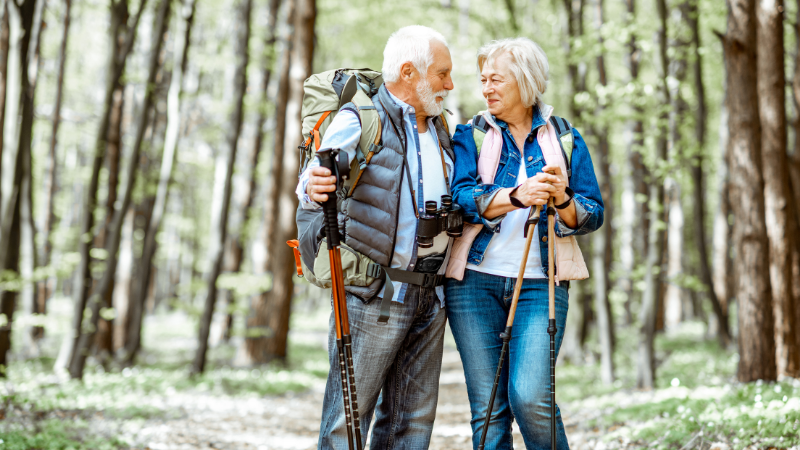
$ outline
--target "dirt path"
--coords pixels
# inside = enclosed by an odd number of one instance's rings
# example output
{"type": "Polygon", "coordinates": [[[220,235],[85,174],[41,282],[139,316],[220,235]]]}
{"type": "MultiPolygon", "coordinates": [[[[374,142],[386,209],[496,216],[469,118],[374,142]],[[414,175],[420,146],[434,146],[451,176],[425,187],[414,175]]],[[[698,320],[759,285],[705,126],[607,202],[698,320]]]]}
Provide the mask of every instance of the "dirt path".
{"type": "MultiPolygon", "coordinates": [[[[223,450],[310,450],[316,448],[320,414],[325,382],[321,381],[307,391],[263,398],[240,399],[193,393],[171,395],[163,407],[177,412],[178,416],[170,419],[151,420],[122,432],[125,439],[141,448],[156,450],[218,449],[223,450]]],[[[469,409],[463,371],[457,351],[452,346],[445,346],[437,415],[430,448],[434,450],[470,449],[469,409]]],[[[584,436],[576,430],[577,416],[570,415],[568,405],[562,405],[572,449],[593,448],[583,443],[584,436]]],[[[515,427],[515,447],[525,449],[521,437],[515,427]]]]}

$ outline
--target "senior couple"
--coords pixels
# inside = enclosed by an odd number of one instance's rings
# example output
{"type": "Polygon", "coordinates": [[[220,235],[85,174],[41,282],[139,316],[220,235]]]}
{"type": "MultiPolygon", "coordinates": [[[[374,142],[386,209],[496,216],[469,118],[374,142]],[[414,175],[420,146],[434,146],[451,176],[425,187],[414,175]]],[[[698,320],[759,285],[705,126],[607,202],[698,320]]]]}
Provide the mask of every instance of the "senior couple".
{"type": "MultiPolygon", "coordinates": [[[[448,318],[464,367],[470,404],[473,448],[478,446],[502,344],[500,335],[504,330],[525,241],[523,231],[530,205],[545,205],[551,195],[557,208],[557,233],[556,349],[561,347],[568,307],[568,280],[588,277],[577,245],[568,249],[570,236],[595,232],[603,223],[603,205],[587,145],[576,129],[567,127],[573,150],[566,167],[548,159],[543,149],[553,145],[552,108],[542,101],[548,82],[548,60],[540,47],[526,37],[489,42],[478,51],[477,62],[486,110],[479,114],[488,132],[481,148],[494,145],[495,161],[487,163],[479,154],[472,124],[457,126],[452,142],[441,119],[444,98],[453,87],[451,57],[443,35],[425,26],[408,26],[393,33],[386,44],[382,71],[384,82],[373,99],[381,120],[383,149],[367,167],[360,195],[342,208],[346,242],[384,242],[391,269],[439,274],[434,283],[394,282],[388,324],[379,326],[383,290],[367,299],[348,288],[347,296],[363,439],[367,439],[372,417],[371,449],[426,449],[430,441],[436,410],[445,325],[448,318]],[[420,248],[416,239],[418,220],[426,201],[439,201],[444,193],[464,209],[464,221],[471,224],[459,244],[442,232],[430,248],[420,248]]],[[[486,443],[486,449],[513,449],[512,421],[516,420],[528,449],[549,448],[549,358],[546,220],[544,210],[534,238],[540,249],[529,253],[510,346],[494,406],[486,443]]],[[[329,343],[330,369],[325,393],[318,449],[348,448],[332,316],[329,343]]],[[[362,124],[355,113],[343,109],[327,128],[320,150],[339,148],[354,159],[362,124]]],[[[303,209],[316,209],[336,188],[335,179],[326,168],[310,165],[301,175],[297,190],[303,209]]],[[[559,449],[569,449],[559,411],[556,435],[559,449]]]]}

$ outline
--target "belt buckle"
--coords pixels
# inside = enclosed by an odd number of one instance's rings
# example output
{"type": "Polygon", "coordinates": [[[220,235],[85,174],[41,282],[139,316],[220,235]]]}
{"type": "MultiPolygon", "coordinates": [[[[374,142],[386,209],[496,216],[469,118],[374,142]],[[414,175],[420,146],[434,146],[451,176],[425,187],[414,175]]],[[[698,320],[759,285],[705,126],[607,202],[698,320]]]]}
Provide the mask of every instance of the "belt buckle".
{"type": "Polygon", "coordinates": [[[423,281],[422,286],[427,288],[436,287],[441,279],[441,276],[437,274],[425,273],[423,276],[423,281]]]}

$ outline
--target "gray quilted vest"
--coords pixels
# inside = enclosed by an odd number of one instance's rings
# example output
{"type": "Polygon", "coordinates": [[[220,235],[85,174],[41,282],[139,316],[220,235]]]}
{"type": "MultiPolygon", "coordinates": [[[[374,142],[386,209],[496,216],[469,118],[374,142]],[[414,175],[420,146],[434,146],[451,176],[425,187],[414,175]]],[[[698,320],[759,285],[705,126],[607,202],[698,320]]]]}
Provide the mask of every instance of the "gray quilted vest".
{"type": "MultiPolygon", "coordinates": [[[[381,120],[382,130],[381,142],[382,150],[374,155],[364,171],[351,197],[344,198],[344,192],[339,191],[339,229],[344,237],[344,242],[353,249],[383,266],[390,266],[395,246],[401,189],[408,184],[403,180],[404,170],[404,156],[407,146],[402,110],[394,101],[384,85],[372,99],[381,120]]],[[[299,205],[296,216],[301,256],[306,267],[312,267],[322,239],[323,218],[322,210],[306,210],[299,205]]],[[[381,291],[383,280],[377,279],[368,286],[345,286],[345,290],[369,302],[381,291]]],[[[454,160],[450,135],[441,118],[437,117],[433,120],[438,138],[445,152],[454,160]]]]}

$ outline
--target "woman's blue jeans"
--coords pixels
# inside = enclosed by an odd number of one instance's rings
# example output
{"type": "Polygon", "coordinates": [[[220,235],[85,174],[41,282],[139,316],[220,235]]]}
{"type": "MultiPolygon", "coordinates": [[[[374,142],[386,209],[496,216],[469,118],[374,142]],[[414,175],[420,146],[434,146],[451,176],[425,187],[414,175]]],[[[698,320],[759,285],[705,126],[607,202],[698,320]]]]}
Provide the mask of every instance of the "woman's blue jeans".
{"type": "MultiPolygon", "coordinates": [[[[550,364],[548,324],[549,317],[548,286],[547,279],[526,279],[523,283],[512,329],[512,335],[501,375],[485,445],[486,449],[504,450],[513,448],[511,421],[517,420],[527,449],[550,449],[550,364]]],[[[447,315],[464,367],[470,405],[473,448],[477,449],[483,429],[485,417],[502,346],[500,335],[505,329],[516,279],[486,274],[466,269],[463,281],[448,279],[445,286],[447,315]]],[[[556,335],[556,357],[561,346],[568,308],[568,289],[557,285],[555,289],[556,335]]],[[[557,449],[569,450],[560,412],[557,407],[557,449]]]]}

